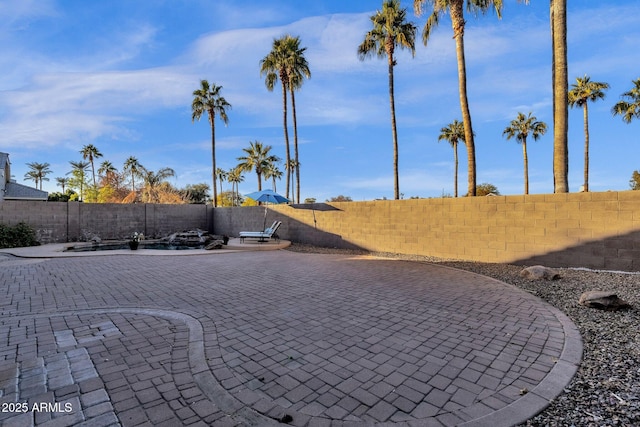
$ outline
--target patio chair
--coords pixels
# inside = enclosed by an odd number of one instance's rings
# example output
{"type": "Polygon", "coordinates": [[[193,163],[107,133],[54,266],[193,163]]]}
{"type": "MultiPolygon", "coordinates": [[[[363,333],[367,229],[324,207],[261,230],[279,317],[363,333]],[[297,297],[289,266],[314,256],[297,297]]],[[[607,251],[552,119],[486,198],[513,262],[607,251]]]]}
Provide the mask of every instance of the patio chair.
{"type": "Polygon", "coordinates": [[[274,221],[273,225],[267,228],[263,231],[254,232],[250,231],[240,231],[240,240],[242,244],[245,238],[254,238],[259,239],[260,242],[265,242],[269,239],[274,238],[279,241],[279,236],[275,233],[282,223],[279,221],[274,221]]]}

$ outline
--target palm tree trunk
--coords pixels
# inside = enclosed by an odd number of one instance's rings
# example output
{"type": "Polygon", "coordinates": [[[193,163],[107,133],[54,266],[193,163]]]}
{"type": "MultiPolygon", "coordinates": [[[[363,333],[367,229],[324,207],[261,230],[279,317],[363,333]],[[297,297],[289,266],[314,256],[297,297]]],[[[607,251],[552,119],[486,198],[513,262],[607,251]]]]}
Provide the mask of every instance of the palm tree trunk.
{"type": "Polygon", "coordinates": [[[589,190],[589,141],[588,118],[588,110],[587,101],[585,101],[584,106],[584,127],[585,135],[584,158],[584,178],[583,191],[588,192],[589,190]]]}
{"type": "MultiPolygon", "coordinates": [[[[292,86],[291,91],[292,119],[293,123],[294,137],[294,156],[296,167],[296,189],[294,202],[300,203],[300,181],[299,162],[298,141],[297,126],[297,122],[295,100],[294,90],[292,86]]],[[[292,199],[293,197],[293,190],[292,192],[292,199]]]]}
{"type": "Polygon", "coordinates": [[[454,36],[456,43],[456,49],[459,83],[459,94],[461,110],[465,134],[465,144],[467,149],[468,175],[468,196],[476,196],[476,167],[475,156],[474,135],[472,127],[471,117],[468,103],[466,77],[466,70],[464,50],[464,28],[463,1],[457,0],[450,6],[450,10],[454,36]]]}
{"type": "Polygon", "coordinates": [[[457,146],[457,142],[453,142],[454,156],[454,197],[458,198],[458,157],[457,146]]]}
{"type": "Polygon", "coordinates": [[[217,196],[216,173],[216,167],[215,144],[215,115],[213,111],[209,111],[209,118],[211,126],[211,134],[212,156],[212,176],[213,202],[213,206],[217,208],[217,196]]]}
{"type": "Polygon", "coordinates": [[[566,0],[550,0],[550,16],[552,39],[552,76],[554,120],[554,151],[553,157],[554,193],[565,193],[569,191],[568,176],[568,100],[567,96],[568,88],[567,62],[566,27],[566,0]]]}
{"type": "Polygon", "coordinates": [[[529,194],[529,190],[528,171],[528,159],[526,143],[526,138],[522,143],[523,149],[524,171],[524,194],[529,194]]]}
{"type": "Polygon", "coordinates": [[[393,142],[393,152],[394,174],[394,199],[397,200],[400,198],[399,184],[398,151],[398,141],[395,110],[394,91],[394,81],[393,66],[394,68],[393,50],[389,51],[388,46],[387,48],[389,82],[390,111],[391,115],[392,134],[393,142]]]}
{"type": "MultiPolygon", "coordinates": [[[[290,153],[289,140],[287,120],[287,85],[281,77],[282,88],[283,110],[283,122],[285,143],[286,153],[286,164],[288,164],[290,160],[290,153]]],[[[289,198],[290,180],[289,175],[287,175],[286,186],[286,193],[285,197],[289,198]]]]}
{"type": "Polygon", "coordinates": [[[258,191],[261,191],[262,189],[261,177],[261,173],[257,172],[256,171],[258,182],[258,191]]]}

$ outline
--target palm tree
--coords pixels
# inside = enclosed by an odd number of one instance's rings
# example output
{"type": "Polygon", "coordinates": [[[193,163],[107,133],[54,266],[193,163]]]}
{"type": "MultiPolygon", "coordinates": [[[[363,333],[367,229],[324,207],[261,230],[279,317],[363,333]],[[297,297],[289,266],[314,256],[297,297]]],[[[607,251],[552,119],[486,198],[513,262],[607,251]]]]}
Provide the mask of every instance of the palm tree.
{"type": "Polygon", "coordinates": [[[382,11],[378,11],[370,19],[373,25],[373,29],[366,33],[364,41],[358,47],[359,60],[363,60],[374,55],[380,58],[387,57],[388,69],[389,91],[394,159],[394,197],[397,201],[400,197],[398,165],[398,141],[396,124],[394,90],[394,67],[397,63],[394,56],[396,47],[407,48],[415,56],[415,40],[416,28],[414,24],[406,21],[406,9],[401,9],[399,0],[387,0],[383,2],[382,11]]]}
{"type": "Polygon", "coordinates": [[[565,193],[569,191],[568,176],[568,164],[569,160],[568,149],[568,84],[567,39],[566,0],[550,0],[550,16],[552,47],[552,76],[554,120],[554,142],[553,159],[554,193],[565,193]]]}
{"type": "Polygon", "coordinates": [[[291,177],[292,181],[295,174],[298,169],[299,163],[294,159],[290,159],[288,163],[285,164],[285,168],[287,172],[287,175],[291,177]]]}
{"type": "Polygon", "coordinates": [[[273,162],[266,167],[263,172],[264,178],[265,180],[272,179],[272,188],[274,192],[277,191],[276,184],[276,179],[281,179],[283,172],[278,169],[277,163],[273,162]]]}
{"type": "Polygon", "coordinates": [[[65,191],[65,188],[68,184],[69,183],[69,179],[64,177],[56,177],[55,179],[58,186],[60,186],[62,189],[62,193],[66,192],[65,191]]]}
{"type": "MultiPolygon", "coordinates": [[[[465,0],[414,0],[414,10],[417,16],[422,15],[425,4],[431,4],[432,12],[425,24],[422,35],[423,42],[426,47],[432,31],[438,25],[441,17],[448,11],[450,15],[456,47],[460,103],[465,134],[465,144],[467,148],[468,174],[468,196],[476,196],[476,169],[474,135],[468,101],[466,69],[464,49],[464,29],[465,25],[464,10],[465,0]]],[[[493,5],[498,18],[501,18],[503,0],[466,0],[467,10],[473,13],[485,13],[493,5]]]]}
{"type": "Polygon", "coordinates": [[[148,203],[160,203],[159,190],[167,178],[175,176],[175,172],[172,168],[166,167],[155,172],[142,168],[142,176],[144,183],[143,194],[142,201],[148,203]]]}
{"type": "Polygon", "coordinates": [[[524,169],[524,194],[529,194],[528,170],[527,139],[530,133],[534,140],[538,140],[540,136],[545,134],[548,126],[543,122],[537,120],[537,118],[530,112],[527,117],[523,113],[519,112],[516,119],[512,120],[507,128],[503,132],[503,136],[506,136],[507,140],[515,137],[518,143],[522,144],[523,149],[524,169]]]}
{"type": "Polygon", "coordinates": [[[116,167],[109,161],[105,160],[101,164],[98,170],[98,174],[101,175],[107,179],[118,172],[116,167]]]}
{"type": "Polygon", "coordinates": [[[38,185],[40,181],[39,177],[36,171],[32,170],[31,170],[24,174],[24,180],[29,181],[29,180],[33,180],[35,184],[35,188],[38,189],[38,185]]]}
{"type": "Polygon", "coordinates": [[[135,157],[131,156],[126,160],[124,164],[123,171],[126,174],[130,174],[131,178],[131,192],[134,193],[135,191],[135,177],[140,176],[144,170],[144,168],[135,157]]]}
{"type": "Polygon", "coordinates": [[[231,109],[231,106],[221,94],[222,86],[210,85],[207,80],[201,80],[201,87],[193,92],[194,98],[192,102],[192,122],[199,120],[206,111],[211,128],[212,161],[213,203],[213,207],[217,206],[216,167],[215,144],[215,118],[217,114],[226,126],[228,122],[227,109],[231,109]]]}
{"type": "Polygon", "coordinates": [[[250,147],[242,149],[247,154],[236,159],[241,162],[238,166],[244,171],[250,172],[250,171],[255,170],[258,180],[258,191],[262,191],[262,175],[267,168],[273,163],[280,161],[278,157],[269,154],[269,151],[273,148],[270,146],[264,146],[260,141],[250,142],[250,147]]]}
{"type": "Polygon", "coordinates": [[[632,82],[634,86],[631,90],[622,94],[622,100],[615,104],[612,109],[612,113],[614,116],[621,115],[623,120],[629,124],[634,117],[640,119],[640,77],[632,82]],[[629,99],[627,101],[623,98],[629,99]]]}
{"type": "Polygon", "coordinates": [[[222,183],[228,178],[228,172],[227,172],[221,168],[216,168],[216,174],[217,178],[220,182],[220,193],[224,192],[223,191],[222,183]]]}
{"type": "Polygon", "coordinates": [[[464,128],[464,124],[456,119],[452,123],[445,127],[441,128],[440,133],[438,137],[438,141],[445,140],[449,142],[454,151],[454,197],[458,197],[458,157],[457,146],[460,141],[464,143],[465,139],[464,128]]]}
{"type": "Polygon", "coordinates": [[[244,176],[242,175],[243,169],[240,167],[235,167],[228,171],[228,176],[227,180],[232,184],[232,200],[234,206],[238,205],[238,194],[239,190],[238,187],[240,183],[244,181],[244,176]]]}
{"type": "Polygon", "coordinates": [[[96,187],[94,160],[103,156],[95,146],[90,144],[84,146],[80,152],[83,156],[83,160],[88,160],[91,166],[92,174],[92,180],[94,188],[96,187]]]}
{"type": "Polygon", "coordinates": [[[53,172],[49,168],[50,164],[45,162],[45,163],[32,162],[26,164],[32,170],[25,175],[25,179],[34,179],[36,188],[38,188],[39,183],[39,189],[42,190],[42,182],[50,180],[45,176],[53,172]]]}
{"type": "MultiPolygon", "coordinates": [[[[286,157],[285,162],[289,161],[291,157],[287,120],[287,93],[290,84],[289,77],[289,72],[291,68],[291,49],[295,46],[293,42],[294,38],[288,34],[278,39],[273,39],[272,49],[260,62],[260,75],[265,77],[265,85],[269,91],[273,91],[278,80],[280,81],[282,88],[283,116],[283,122],[285,145],[285,153],[286,157]]],[[[286,188],[286,197],[289,197],[290,180],[287,175],[286,188]]]]}
{"type": "MultiPolygon", "coordinates": [[[[305,77],[310,79],[311,75],[308,63],[304,55],[306,48],[299,48],[300,41],[299,37],[289,37],[287,44],[289,53],[287,71],[291,100],[293,128],[294,132],[294,161],[299,165],[298,133],[297,128],[297,119],[295,97],[295,91],[301,88],[305,77]]],[[[299,168],[296,168],[296,200],[300,203],[300,173],[299,168]]]]}
{"type": "Polygon", "coordinates": [[[73,178],[74,179],[70,182],[79,188],[79,200],[82,201],[83,197],[84,186],[86,181],[86,172],[90,165],[89,162],[81,161],[73,162],[75,161],[69,161],[70,165],[72,166],[72,170],[67,174],[72,174],[73,178]]]}
{"type": "Polygon", "coordinates": [[[605,95],[604,90],[609,89],[609,84],[602,82],[597,82],[591,81],[589,76],[586,75],[582,78],[576,78],[576,83],[572,84],[572,88],[568,93],[568,103],[570,107],[579,106],[583,106],[585,139],[584,156],[584,178],[583,191],[588,192],[589,190],[588,184],[589,170],[589,140],[588,117],[588,101],[594,102],[599,99],[604,99],[605,95]]]}

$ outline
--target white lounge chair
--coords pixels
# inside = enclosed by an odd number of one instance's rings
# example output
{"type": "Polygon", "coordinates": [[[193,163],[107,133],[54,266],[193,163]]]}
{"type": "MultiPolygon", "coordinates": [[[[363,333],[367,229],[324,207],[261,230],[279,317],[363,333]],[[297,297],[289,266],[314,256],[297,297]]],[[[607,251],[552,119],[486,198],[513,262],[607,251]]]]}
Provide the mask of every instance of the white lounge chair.
{"type": "Polygon", "coordinates": [[[254,232],[250,231],[240,231],[240,240],[242,244],[245,238],[254,238],[259,239],[260,242],[265,242],[269,239],[274,238],[277,240],[279,239],[276,233],[277,230],[280,226],[282,224],[281,221],[274,221],[273,225],[267,228],[263,231],[254,232]]]}

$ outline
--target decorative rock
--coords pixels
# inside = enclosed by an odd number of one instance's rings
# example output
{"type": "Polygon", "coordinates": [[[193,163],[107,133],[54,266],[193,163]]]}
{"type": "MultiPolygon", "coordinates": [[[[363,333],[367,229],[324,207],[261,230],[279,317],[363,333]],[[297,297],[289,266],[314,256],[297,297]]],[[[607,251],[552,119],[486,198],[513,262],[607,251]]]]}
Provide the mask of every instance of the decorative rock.
{"type": "Polygon", "coordinates": [[[221,240],[215,240],[213,241],[204,247],[205,250],[222,249],[224,242],[221,240]]]}
{"type": "Polygon", "coordinates": [[[580,296],[579,303],[580,304],[587,307],[613,311],[628,308],[629,304],[625,301],[619,298],[615,293],[607,291],[587,291],[580,296]]]}
{"type": "Polygon", "coordinates": [[[539,265],[535,265],[524,269],[520,272],[520,277],[522,277],[531,280],[542,280],[540,279],[549,280],[556,280],[560,278],[560,276],[558,272],[550,268],[539,265]]]}

